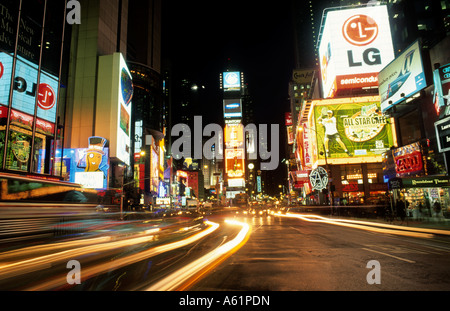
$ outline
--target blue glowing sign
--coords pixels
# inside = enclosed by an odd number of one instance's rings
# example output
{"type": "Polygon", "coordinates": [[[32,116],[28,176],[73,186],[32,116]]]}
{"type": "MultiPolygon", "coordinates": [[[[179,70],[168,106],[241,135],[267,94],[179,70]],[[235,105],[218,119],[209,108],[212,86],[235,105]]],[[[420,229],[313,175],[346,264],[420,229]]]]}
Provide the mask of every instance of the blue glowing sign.
{"type": "Polygon", "coordinates": [[[225,99],[224,102],[224,117],[227,118],[238,118],[242,117],[241,99],[225,99]]]}
{"type": "Polygon", "coordinates": [[[223,86],[225,91],[231,91],[240,90],[241,79],[240,78],[240,72],[224,72],[223,75],[223,86]]]}
{"type": "MultiPolygon", "coordinates": [[[[38,106],[37,113],[37,117],[53,123],[56,121],[56,112],[58,92],[58,78],[41,71],[39,85],[37,85],[38,71],[38,66],[19,56],[16,62],[16,69],[12,87],[13,89],[12,108],[34,116],[35,109],[36,97],[38,106]]],[[[0,55],[0,67],[1,71],[0,80],[0,104],[7,106],[9,101],[9,93],[11,85],[11,79],[13,60],[12,56],[1,52],[0,55]]]]}

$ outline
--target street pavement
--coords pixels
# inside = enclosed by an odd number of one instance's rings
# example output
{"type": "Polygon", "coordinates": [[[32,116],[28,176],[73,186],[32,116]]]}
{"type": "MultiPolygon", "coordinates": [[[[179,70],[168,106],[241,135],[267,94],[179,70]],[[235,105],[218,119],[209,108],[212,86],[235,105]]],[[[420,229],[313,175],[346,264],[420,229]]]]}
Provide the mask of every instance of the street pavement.
{"type": "Polygon", "coordinates": [[[383,221],[359,222],[365,220],[347,219],[336,222],[337,217],[330,220],[319,217],[310,217],[301,219],[279,214],[266,217],[247,217],[247,221],[252,225],[251,237],[241,249],[189,289],[193,291],[229,290],[266,291],[450,291],[450,231],[444,230],[446,225],[440,223],[422,222],[413,227],[411,221],[403,226],[385,228],[383,221]],[[374,283],[376,268],[379,273],[379,283],[374,283]],[[379,266],[370,265],[374,260],[379,266]]]}

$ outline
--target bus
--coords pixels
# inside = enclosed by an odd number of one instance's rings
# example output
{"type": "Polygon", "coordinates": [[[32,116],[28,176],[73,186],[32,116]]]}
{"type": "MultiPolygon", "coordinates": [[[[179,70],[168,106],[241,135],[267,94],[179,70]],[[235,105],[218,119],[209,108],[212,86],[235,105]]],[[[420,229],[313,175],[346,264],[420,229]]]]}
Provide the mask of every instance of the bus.
{"type": "Polygon", "coordinates": [[[53,178],[45,177],[18,175],[0,172],[0,242],[8,242],[40,237],[57,235],[58,229],[67,222],[108,215],[117,215],[120,210],[120,198],[122,191],[118,189],[99,190],[83,188],[81,185],[62,181],[53,178]]]}

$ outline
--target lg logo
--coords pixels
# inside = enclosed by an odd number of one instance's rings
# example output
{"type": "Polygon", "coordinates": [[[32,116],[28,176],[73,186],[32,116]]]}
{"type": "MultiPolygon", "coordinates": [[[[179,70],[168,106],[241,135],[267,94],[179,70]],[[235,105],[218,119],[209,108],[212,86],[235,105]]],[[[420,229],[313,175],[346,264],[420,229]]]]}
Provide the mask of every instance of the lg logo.
{"type": "Polygon", "coordinates": [[[356,15],[351,17],[344,23],[343,30],[343,34],[345,39],[350,43],[357,46],[362,46],[367,45],[373,42],[376,38],[378,34],[378,26],[375,21],[371,18],[365,15],[356,15]]]}
{"type": "Polygon", "coordinates": [[[44,83],[40,83],[38,88],[36,83],[32,83],[30,88],[25,78],[19,76],[14,79],[13,90],[20,93],[24,93],[27,95],[34,97],[36,96],[36,90],[38,97],[38,105],[41,109],[48,110],[54,107],[56,100],[56,95],[52,87],[48,84],[44,83]]]}
{"type": "MultiPolygon", "coordinates": [[[[344,38],[351,44],[359,47],[368,45],[373,42],[377,38],[379,31],[377,23],[371,18],[365,15],[360,14],[351,17],[346,20],[343,26],[342,31],[344,38]]],[[[376,48],[371,48],[364,50],[358,60],[356,60],[353,54],[353,50],[347,50],[349,67],[355,67],[362,66],[363,62],[368,65],[377,65],[381,64],[381,60],[380,51],[376,48]]]]}

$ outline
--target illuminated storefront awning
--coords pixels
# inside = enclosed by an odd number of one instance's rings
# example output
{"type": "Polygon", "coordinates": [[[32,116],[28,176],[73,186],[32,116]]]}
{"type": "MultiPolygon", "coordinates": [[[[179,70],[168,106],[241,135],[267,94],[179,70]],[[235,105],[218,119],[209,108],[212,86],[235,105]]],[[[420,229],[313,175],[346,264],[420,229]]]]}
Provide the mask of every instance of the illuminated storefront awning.
{"type": "Polygon", "coordinates": [[[439,187],[444,188],[450,188],[450,177],[444,176],[427,176],[429,177],[406,178],[396,178],[390,179],[388,185],[390,190],[398,189],[411,188],[435,188],[439,187]]]}

